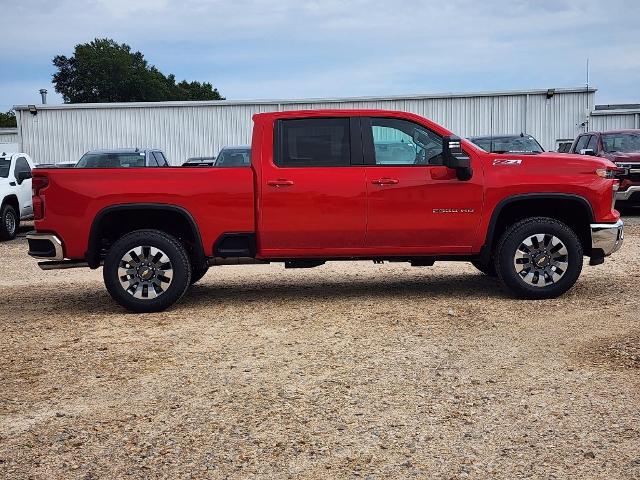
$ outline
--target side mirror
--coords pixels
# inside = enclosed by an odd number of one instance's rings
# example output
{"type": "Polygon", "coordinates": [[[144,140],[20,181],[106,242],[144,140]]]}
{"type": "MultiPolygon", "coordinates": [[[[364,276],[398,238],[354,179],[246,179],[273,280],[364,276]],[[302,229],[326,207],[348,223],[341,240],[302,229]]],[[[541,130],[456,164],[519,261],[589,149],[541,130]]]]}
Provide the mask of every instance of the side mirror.
{"type": "Polygon", "coordinates": [[[454,136],[445,136],[443,139],[443,163],[446,167],[451,168],[456,170],[457,178],[462,181],[466,181],[471,179],[473,175],[473,171],[471,165],[471,160],[461,147],[461,141],[460,137],[454,136]]]}
{"type": "Polygon", "coordinates": [[[592,149],[581,149],[580,152],[581,155],[596,156],[596,152],[592,149]]]}
{"type": "Polygon", "coordinates": [[[29,171],[19,171],[16,175],[16,179],[18,184],[22,184],[23,181],[32,178],[32,173],[29,171]]]}

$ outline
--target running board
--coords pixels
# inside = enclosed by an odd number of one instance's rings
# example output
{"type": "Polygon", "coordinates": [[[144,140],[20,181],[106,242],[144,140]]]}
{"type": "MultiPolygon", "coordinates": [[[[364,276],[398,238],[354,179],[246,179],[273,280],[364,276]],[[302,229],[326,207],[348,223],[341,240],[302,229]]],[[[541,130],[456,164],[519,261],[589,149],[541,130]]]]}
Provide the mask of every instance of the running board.
{"type": "Polygon", "coordinates": [[[38,266],[43,270],[54,270],[61,269],[78,268],[89,267],[88,263],[84,261],[68,260],[62,260],[58,261],[46,261],[38,262],[38,266]]]}
{"type": "Polygon", "coordinates": [[[208,259],[208,266],[240,265],[265,264],[271,263],[269,261],[259,260],[252,257],[212,257],[208,259]]]}

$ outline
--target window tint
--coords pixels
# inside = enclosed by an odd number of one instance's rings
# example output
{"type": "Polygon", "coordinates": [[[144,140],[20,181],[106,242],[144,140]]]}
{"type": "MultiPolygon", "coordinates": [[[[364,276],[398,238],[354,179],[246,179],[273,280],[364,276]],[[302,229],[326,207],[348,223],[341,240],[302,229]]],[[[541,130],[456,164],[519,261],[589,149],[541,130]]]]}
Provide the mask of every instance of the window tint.
{"type": "Polygon", "coordinates": [[[155,152],[149,152],[148,157],[148,166],[153,167],[157,167],[158,165],[157,158],[154,153],[155,152]]]}
{"type": "Polygon", "coordinates": [[[579,137],[577,142],[576,145],[574,153],[578,153],[579,154],[582,149],[585,149],[587,144],[589,140],[589,135],[583,135],[579,137]]]}
{"type": "Polygon", "coordinates": [[[593,135],[591,136],[586,148],[588,149],[592,149],[595,152],[597,152],[597,136],[595,135],[593,135]]]}
{"type": "Polygon", "coordinates": [[[381,118],[372,118],[372,130],[376,165],[442,165],[443,138],[419,125],[405,120],[381,118]]]}
{"type": "Polygon", "coordinates": [[[604,150],[607,152],[623,152],[625,153],[640,152],[640,135],[633,133],[620,133],[618,134],[609,134],[603,135],[603,140],[604,150]]]}
{"type": "Polygon", "coordinates": [[[9,173],[10,167],[11,162],[9,158],[0,158],[0,178],[7,178],[9,173]]]}
{"type": "Polygon", "coordinates": [[[348,118],[319,118],[317,119],[303,119],[283,120],[279,121],[280,137],[279,147],[276,151],[276,164],[285,167],[340,166],[350,166],[350,122],[348,118]]]}
{"type": "Polygon", "coordinates": [[[145,153],[86,153],[75,166],[75,168],[120,168],[145,167],[145,153]]]}
{"type": "Polygon", "coordinates": [[[27,172],[31,172],[31,169],[25,157],[18,157],[16,161],[15,170],[14,174],[17,176],[18,173],[23,171],[27,172]]]}
{"type": "Polygon", "coordinates": [[[235,167],[250,166],[250,149],[230,148],[225,148],[220,151],[215,163],[215,167],[235,167]]]}
{"type": "Polygon", "coordinates": [[[162,152],[155,151],[157,152],[153,152],[156,161],[159,167],[160,166],[168,166],[168,163],[162,152]]]}

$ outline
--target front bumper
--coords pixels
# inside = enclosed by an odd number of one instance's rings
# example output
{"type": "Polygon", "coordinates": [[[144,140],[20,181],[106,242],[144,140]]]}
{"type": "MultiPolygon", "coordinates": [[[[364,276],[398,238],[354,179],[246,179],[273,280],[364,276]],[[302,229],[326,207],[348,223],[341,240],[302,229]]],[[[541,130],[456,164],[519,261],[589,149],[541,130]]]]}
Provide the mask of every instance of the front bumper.
{"type": "Polygon", "coordinates": [[[64,259],[64,253],[62,243],[60,239],[56,235],[43,233],[32,232],[26,235],[29,247],[28,254],[34,258],[59,261],[64,259]]]}
{"type": "Polygon", "coordinates": [[[591,224],[592,250],[592,257],[605,257],[614,253],[620,249],[624,240],[624,223],[622,220],[618,220],[615,224],[591,224]]]}
{"type": "Polygon", "coordinates": [[[616,200],[619,201],[628,201],[636,192],[640,197],[640,186],[631,186],[626,189],[627,190],[622,191],[618,191],[616,194],[616,200]]]}

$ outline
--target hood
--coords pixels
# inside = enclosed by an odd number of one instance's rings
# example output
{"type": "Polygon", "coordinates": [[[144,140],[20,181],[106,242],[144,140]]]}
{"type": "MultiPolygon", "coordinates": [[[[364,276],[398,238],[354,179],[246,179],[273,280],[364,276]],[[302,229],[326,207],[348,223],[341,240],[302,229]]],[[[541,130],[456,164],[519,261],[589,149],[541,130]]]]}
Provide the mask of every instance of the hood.
{"type": "Polygon", "coordinates": [[[616,163],[621,163],[636,162],[640,163],[640,152],[631,152],[627,153],[623,152],[613,152],[611,153],[605,153],[604,157],[616,163]]]}
{"type": "Polygon", "coordinates": [[[574,154],[551,152],[546,152],[533,156],[533,158],[537,157],[558,162],[564,162],[570,164],[589,164],[600,167],[611,165],[610,159],[602,157],[574,154]]]}

